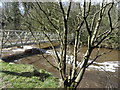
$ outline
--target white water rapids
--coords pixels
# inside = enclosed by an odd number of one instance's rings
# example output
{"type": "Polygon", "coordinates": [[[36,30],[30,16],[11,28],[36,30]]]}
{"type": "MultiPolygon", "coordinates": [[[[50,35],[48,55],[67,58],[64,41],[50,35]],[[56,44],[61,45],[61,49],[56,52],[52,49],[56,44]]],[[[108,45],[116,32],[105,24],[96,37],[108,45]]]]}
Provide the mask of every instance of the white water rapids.
{"type": "MultiPolygon", "coordinates": [[[[118,68],[119,66],[120,68],[120,63],[119,65],[120,61],[107,61],[105,62],[101,62],[101,63],[99,62],[95,62],[86,69],[89,70],[93,70],[104,71],[115,72],[118,68]]],[[[67,63],[70,64],[72,63],[74,57],[72,56],[74,55],[68,55],[66,56],[67,60],[67,63]]],[[[50,54],[54,55],[53,54],[53,52],[48,51],[47,53],[50,54]]],[[[81,62],[77,61],[77,65],[78,64],[81,62]]],[[[89,64],[91,61],[93,60],[89,60],[89,64]]],[[[60,55],[60,53],[58,52],[59,57],[60,55]]]]}

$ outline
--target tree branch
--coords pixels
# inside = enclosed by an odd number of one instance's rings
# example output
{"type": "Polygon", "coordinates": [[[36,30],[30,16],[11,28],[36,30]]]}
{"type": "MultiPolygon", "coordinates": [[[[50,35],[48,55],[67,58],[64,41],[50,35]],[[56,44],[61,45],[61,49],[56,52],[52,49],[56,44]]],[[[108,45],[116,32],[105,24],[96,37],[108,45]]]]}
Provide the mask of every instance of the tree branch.
{"type": "Polygon", "coordinates": [[[61,0],[59,0],[59,4],[63,15],[64,24],[64,28],[63,39],[63,45],[61,49],[62,50],[61,55],[61,61],[63,72],[64,78],[66,78],[66,62],[67,48],[67,43],[68,29],[68,22],[67,24],[69,16],[69,15],[71,8],[71,3],[72,3],[70,0],[69,6],[67,12],[68,13],[65,13],[61,0]]]}
{"type": "Polygon", "coordinates": [[[111,16],[110,17],[110,12],[114,4],[114,2],[113,2],[108,11],[108,17],[110,25],[109,23],[110,27],[110,29],[104,37],[93,47],[96,47],[101,44],[103,40],[104,40],[111,34],[114,29],[112,25],[111,16]]]}
{"type": "Polygon", "coordinates": [[[111,52],[113,50],[109,50],[111,51],[101,53],[100,55],[98,51],[96,57],[85,67],[87,68],[91,65],[100,57],[106,54],[111,52]]]}
{"type": "Polygon", "coordinates": [[[92,31],[93,29],[96,18],[97,14],[98,14],[105,8],[112,3],[107,3],[109,4],[104,5],[100,10],[95,13],[93,17],[91,26],[90,30],[92,31]]]}
{"type": "Polygon", "coordinates": [[[58,27],[54,25],[52,21],[50,19],[46,12],[43,10],[38,2],[36,2],[39,8],[45,15],[52,26],[57,30],[58,30],[58,27]]]}
{"type": "MultiPolygon", "coordinates": [[[[50,43],[53,49],[53,51],[54,51],[58,61],[58,65],[60,63],[60,59],[56,50],[52,43],[51,39],[49,37],[45,32],[46,31],[43,32],[45,36],[46,36],[50,43]]],[[[44,27],[44,29],[45,29],[45,28],[44,27]]]]}
{"type": "MultiPolygon", "coordinates": [[[[105,8],[103,8],[103,4],[102,2],[102,7],[100,7],[104,9],[100,11],[98,20],[95,28],[91,39],[91,45],[95,44],[94,43],[94,41],[97,35],[100,25],[100,24],[102,20],[103,15],[105,10],[105,8]]],[[[91,29],[91,31],[92,31],[92,30],[91,29]]]]}
{"type": "Polygon", "coordinates": [[[92,34],[89,27],[87,20],[86,13],[86,0],[84,0],[84,7],[83,18],[85,22],[87,31],[90,37],[92,36],[92,34]]]}

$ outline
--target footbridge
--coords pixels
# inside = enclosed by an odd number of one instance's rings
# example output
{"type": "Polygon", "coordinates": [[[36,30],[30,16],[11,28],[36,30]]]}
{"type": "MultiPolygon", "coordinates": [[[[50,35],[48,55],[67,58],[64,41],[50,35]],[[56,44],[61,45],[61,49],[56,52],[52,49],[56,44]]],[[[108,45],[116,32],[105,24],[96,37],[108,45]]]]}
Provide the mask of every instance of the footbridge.
{"type": "MultiPolygon", "coordinates": [[[[19,30],[0,30],[0,46],[1,48],[5,48],[17,46],[20,46],[32,44],[37,44],[41,42],[47,42],[48,40],[45,35],[44,33],[35,31],[29,32],[31,31],[19,30]]],[[[46,34],[52,41],[57,40],[58,40],[58,35],[54,33],[46,33],[46,34]]]]}

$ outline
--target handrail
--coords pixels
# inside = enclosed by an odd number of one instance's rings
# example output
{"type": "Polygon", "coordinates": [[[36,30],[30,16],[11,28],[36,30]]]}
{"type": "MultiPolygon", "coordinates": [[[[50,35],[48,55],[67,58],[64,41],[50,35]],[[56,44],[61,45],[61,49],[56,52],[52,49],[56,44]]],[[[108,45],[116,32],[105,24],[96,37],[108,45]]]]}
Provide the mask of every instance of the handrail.
{"type": "MultiPolygon", "coordinates": [[[[22,45],[21,46],[29,44],[39,43],[41,41],[47,41],[44,34],[42,33],[44,32],[32,31],[32,33],[29,31],[27,31],[23,30],[25,31],[21,30],[4,30],[0,29],[0,33],[4,34],[2,36],[3,39],[0,46],[2,46],[2,48],[15,46],[20,45],[18,46],[22,45]]],[[[57,34],[52,33],[52,35],[49,33],[47,33],[51,39],[52,40],[57,40],[58,36],[57,34]]]]}
{"type": "MultiPolygon", "coordinates": [[[[2,45],[0,45],[1,46],[2,46],[2,48],[15,46],[19,45],[24,46],[22,45],[30,44],[39,43],[41,41],[48,41],[46,37],[45,39],[45,36],[43,32],[41,30],[40,32],[36,31],[32,31],[32,34],[30,31],[22,30],[4,30],[0,29],[0,35],[2,32],[2,37],[3,39],[1,43],[2,45]]],[[[45,33],[47,34],[52,41],[57,40],[59,40],[59,35],[55,33],[51,32],[53,33],[50,32],[45,33]]],[[[72,39],[73,37],[73,36],[71,33],[69,36],[68,34],[68,39],[72,39]]]]}

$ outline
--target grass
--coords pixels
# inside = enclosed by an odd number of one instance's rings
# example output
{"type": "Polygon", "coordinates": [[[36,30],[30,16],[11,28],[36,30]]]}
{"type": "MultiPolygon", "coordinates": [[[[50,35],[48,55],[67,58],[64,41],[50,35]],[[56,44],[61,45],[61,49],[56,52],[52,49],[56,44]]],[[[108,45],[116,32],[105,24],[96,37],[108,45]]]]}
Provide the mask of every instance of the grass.
{"type": "Polygon", "coordinates": [[[57,88],[58,86],[58,79],[57,79],[51,75],[51,74],[44,70],[40,70],[36,71],[33,67],[32,65],[16,64],[8,63],[1,61],[0,62],[0,88],[57,88]]]}

